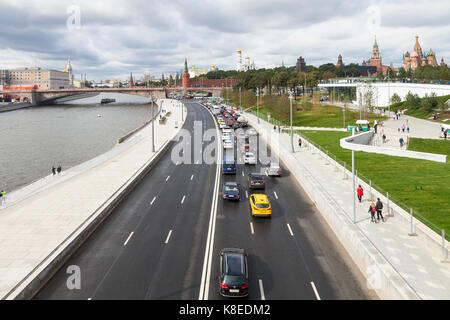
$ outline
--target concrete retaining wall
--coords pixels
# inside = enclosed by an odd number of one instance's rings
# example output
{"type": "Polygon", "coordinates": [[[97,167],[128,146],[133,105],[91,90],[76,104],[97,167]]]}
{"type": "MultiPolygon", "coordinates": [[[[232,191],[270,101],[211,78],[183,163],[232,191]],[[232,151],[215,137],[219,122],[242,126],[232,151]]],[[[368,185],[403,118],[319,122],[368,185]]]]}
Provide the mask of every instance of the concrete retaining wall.
{"type": "Polygon", "coordinates": [[[369,142],[373,136],[373,132],[371,131],[340,139],[340,146],[343,148],[356,151],[361,151],[373,153],[382,154],[393,156],[403,157],[433,161],[442,163],[446,163],[447,159],[447,155],[436,154],[421,152],[406,150],[402,150],[393,148],[381,147],[370,145],[364,144],[369,142]]]}
{"type": "MultiPolygon", "coordinates": [[[[368,285],[372,285],[381,299],[389,299],[414,300],[420,298],[414,290],[401,276],[364,233],[345,214],[333,197],[331,197],[309,171],[289,153],[283,153],[279,146],[275,146],[271,149],[275,151],[314,203],[354,261],[358,266],[368,281],[368,285]]],[[[270,145],[270,139],[267,139],[265,130],[259,130],[256,121],[249,120],[253,127],[260,132],[261,137],[270,145]]],[[[305,143],[309,143],[308,139],[304,139],[305,143]]]]}

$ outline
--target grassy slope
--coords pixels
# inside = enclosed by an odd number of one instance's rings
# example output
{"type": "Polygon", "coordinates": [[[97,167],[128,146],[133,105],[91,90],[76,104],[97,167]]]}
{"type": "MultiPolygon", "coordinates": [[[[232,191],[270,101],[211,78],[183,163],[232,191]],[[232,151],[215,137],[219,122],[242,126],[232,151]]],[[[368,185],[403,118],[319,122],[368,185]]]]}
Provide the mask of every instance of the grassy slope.
{"type": "MultiPolygon", "coordinates": [[[[419,214],[432,223],[422,220],[440,234],[440,228],[446,229],[446,234],[450,234],[450,163],[445,164],[429,161],[360,152],[355,152],[355,161],[358,172],[372,181],[380,191],[389,192],[391,199],[407,210],[411,207],[419,214]],[[431,223],[438,227],[433,227],[431,223]]],[[[351,166],[351,151],[341,148],[338,140],[350,134],[345,132],[333,132],[303,131],[301,133],[315,143],[320,145],[347,163],[347,167],[351,166]]],[[[430,151],[431,144],[413,142],[420,151],[430,151]]]]}

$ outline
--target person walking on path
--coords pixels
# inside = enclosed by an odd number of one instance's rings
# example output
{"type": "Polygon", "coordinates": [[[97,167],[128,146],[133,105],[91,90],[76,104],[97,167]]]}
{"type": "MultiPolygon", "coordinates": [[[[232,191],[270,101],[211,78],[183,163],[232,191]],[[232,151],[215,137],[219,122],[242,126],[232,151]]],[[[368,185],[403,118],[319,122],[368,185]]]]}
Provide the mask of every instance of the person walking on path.
{"type": "Polygon", "coordinates": [[[409,126],[407,126],[407,132],[409,135],[410,130],[409,126]]]}
{"type": "Polygon", "coordinates": [[[3,189],[1,192],[0,205],[3,205],[6,201],[6,193],[3,189]]]}
{"type": "Polygon", "coordinates": [[[301,148],[302,142],[301,138],[299,138],[298,141],[299,148],[301,148]]]}
{"type": "Polygon", "coordinates": [[[401,136],[399,140],[400,146],[402,149],[404,142],[404,140],[401,136]]]}
{"type": "Polygon", "coordinates": [[[386,141],[386,135],[384,134],[382,135],[383,143],[387,142],[386,141]]]}
{"type": "Polygon", "coordinates": [[[375,133],[377,133],[377,129],[378,123],[376,119],[374,122],[374,127],[375,133]]]}
{"type": "Polygon", "coordinates": [[[0,193],[0,207],[2,205],[3,201],[3,189],[0,193]]]}
{"type": "Polygon", "coordinates": [[[59,165],[57,169],[58,174],[60,174],[62,170],[61,165],[59,165]]]}
{"type": "Polygon", "coordinates": [[[373,201],[372,201],[369,207],[368,211],[371,215],[371,221],[377,223],[377,220],[375,218],[376,207],[373,201]]]}
{"type": "Polygon", "coordinates": [[[363,189],[360,184],[359,187],[357,189],[357,196],[360,203],[361,203],[362,199],[363,194],[364,195],[363,189]]]}
{"type": "Polygon", "coordinates": [[[54,176],[56,173],[56,169],[53,165],[52,168],[53,169],[51,169],[54,176]]]}
{"type": "Polygon", "coordinates": [[[380,220],[380,215],[382,220],[384,222],[385,222],[382,213],[383,204],[382,203],[380,200],[380,198],[377,198],[376,208],[377,216],[377,220],[380,220]]]}
{"type": "Polygon", "coordinates": [[[275,124],[273,128],[274,130],[276,133],[276,126],[275,124]]]}
{"type": "Polygon", "coordinates": [[[403,124],[401,128],[402,128],[402,131],[404,134],[405,130],[405,124],[403,124]]]}

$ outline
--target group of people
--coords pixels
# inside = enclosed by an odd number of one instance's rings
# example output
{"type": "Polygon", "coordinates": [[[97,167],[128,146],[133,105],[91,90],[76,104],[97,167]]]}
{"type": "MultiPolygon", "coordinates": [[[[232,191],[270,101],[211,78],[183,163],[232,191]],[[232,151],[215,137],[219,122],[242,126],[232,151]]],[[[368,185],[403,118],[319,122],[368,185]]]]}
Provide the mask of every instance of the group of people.
{"type": "Polygon", "coordinates": [[[52,174],[55,175],[56,175],[56,173],[60,174],[62,170],[62,168],[60,164],[56,169],[55,166],[52,166],[52,174]]]}
{"type": "MultiPolygon", "coordinates": [[[[368,211],[371,215],[371,221],[377,223],[380,219],[380,217],[383,222],[385,222],[384,218],[382,214],[383,205],[380,199],[381,198],[377,198],[377,202],[375,204],[372,200],[371,202],[368,211]],[[375,217],[375,212],[377,215],[376,219],[375,217]]],[[[362,202],[362,198],[364,194],[364,193],[363,189],[361,185],[357,188],[357,196],[360,203],[362,202]]]]}
{"type": "Polygon", "coordinates": [[[274,125],[274,126],[273,128],[276,133],[277,129],[280,134],[281,132],[281,127],[279,126],[274,125]]]}

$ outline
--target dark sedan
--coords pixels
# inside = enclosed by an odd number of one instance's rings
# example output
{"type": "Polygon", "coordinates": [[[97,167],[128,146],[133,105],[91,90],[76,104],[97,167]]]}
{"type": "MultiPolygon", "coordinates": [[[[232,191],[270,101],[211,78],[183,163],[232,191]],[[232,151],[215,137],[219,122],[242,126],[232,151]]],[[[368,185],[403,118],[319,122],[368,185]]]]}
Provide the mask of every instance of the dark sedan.
{"type": "Polygon", "coordinates": [[[234,248],[225,248],[220,251],[220,273],[219,280],[220,286],[219,291],[222,296],[227,297],[244,297],[248,296],[248,273],[247,256],[244,249],[234,248]]]}
{"type": "Polygon", "coordinates": [[[256,173],[252,173],[248,174],[248,187],[251,189],[265,189],[265,183],[263,175],[256,173]]]}
{"type": "Polygon", "coordinates": [[[238,184],[235,182],[226,182],[223,187],[223,199],[226,200],[239,200],[240,198],[240,194],[238,184]]]}

